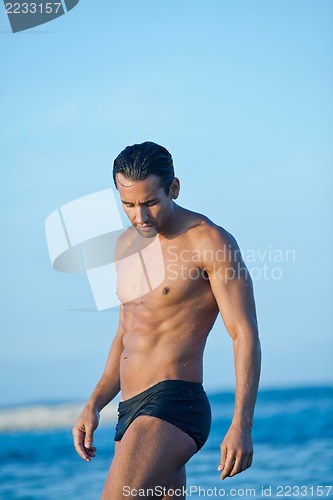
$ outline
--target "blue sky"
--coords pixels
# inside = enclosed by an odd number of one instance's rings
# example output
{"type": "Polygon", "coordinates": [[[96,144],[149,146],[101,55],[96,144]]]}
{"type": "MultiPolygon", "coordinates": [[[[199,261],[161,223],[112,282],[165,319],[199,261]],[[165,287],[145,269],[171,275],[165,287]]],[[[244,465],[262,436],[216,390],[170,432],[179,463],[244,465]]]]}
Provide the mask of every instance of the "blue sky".
{"type": "MultiPolygon", "coordinates": [[[[85,399],[100,376],[117,323],[116,311],[96,312],[86,276],[57,273],[53,270],[48,257],[44,228],[45,217],[65,203],[111,186],[111,170],[114,157],[127,145],[150,139],[167,147],[173,155],[176,171],[183,184],[179,204],[203,213],[235,235],[244,254],[256,253],[256,262],[248,262],[249,268],[258,268],[254,282],[263,351],[262,387],[311,384],[332,384],[332,268],[329,257],[332,246],[332,165],[333,3],[329,0],[274,1],[191,0],[99,2],[97,7],[83,0],[71,12],[45,25],[12,35],[4,6],[0,5],[1,77],[1,170],[2,240],[0,400],[4,404],[46,399],[85,399]],[[294,251],[295,259],[280,263],[268,258],[268,253],[294,251]],[[272,278],[273,268],[279,267],[280,279],[272,278]],[[265,279],[262,269],[265,264],[271,269],[265,279]]],[[[233,387],[233,359],[230,339],[219,320],[209,336],[205,361],[205,382],[208,390],[233,387]]]]}

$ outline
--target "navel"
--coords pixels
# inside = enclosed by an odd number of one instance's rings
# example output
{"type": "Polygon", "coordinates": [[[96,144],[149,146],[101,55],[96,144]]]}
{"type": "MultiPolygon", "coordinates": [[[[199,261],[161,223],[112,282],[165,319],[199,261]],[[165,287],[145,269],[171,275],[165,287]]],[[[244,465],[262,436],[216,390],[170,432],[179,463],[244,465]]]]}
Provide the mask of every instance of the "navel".
{"type": "Polygon", "coordinates": [[[168,287],[164,287],[163,290],[163,294],[166,295],[169,293],[170,289],[168,287]]]}

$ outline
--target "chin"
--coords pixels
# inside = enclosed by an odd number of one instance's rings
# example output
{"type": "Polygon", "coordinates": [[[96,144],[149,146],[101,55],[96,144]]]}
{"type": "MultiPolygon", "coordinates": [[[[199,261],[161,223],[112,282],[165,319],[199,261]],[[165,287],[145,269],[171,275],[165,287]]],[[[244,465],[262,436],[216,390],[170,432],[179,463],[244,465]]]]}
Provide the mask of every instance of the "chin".
{"type": "Polygon", "coordinates": [[[150,238],[155,237],[158,233],[157,229],[154,227],[150,227],[146,229],[140,228],[136,226],[135,227],[136,229],[142,237],[146,238],[150,238]]]}

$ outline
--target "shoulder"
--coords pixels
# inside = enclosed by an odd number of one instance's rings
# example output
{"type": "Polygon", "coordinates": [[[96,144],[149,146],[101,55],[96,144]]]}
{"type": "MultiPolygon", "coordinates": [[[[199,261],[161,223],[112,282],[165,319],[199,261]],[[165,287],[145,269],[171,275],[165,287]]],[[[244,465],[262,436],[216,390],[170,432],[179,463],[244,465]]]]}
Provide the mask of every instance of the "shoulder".
{"type": "Polygon", "coordinates": [[[197,214],[199,223],[193,228],[193,237],[197,245],[206,247],[207,246],[214,248],[220,248],[225,246],[233,248],[238,248],[237,242],[234,236],[224,228],[216,224],[206,217],[200,214],[197,214]]]}
{"type": "Polygon", "coordinates": [[[202,216],[201,222],[193,228],[191,236],[193,247],[200,251],[203,264],[209,266],[217,262],[226,265],[234,265],[235,263],[243,261],[239,247],[234,236],[224,228],[214,223],[206,217],[202,216]]]}

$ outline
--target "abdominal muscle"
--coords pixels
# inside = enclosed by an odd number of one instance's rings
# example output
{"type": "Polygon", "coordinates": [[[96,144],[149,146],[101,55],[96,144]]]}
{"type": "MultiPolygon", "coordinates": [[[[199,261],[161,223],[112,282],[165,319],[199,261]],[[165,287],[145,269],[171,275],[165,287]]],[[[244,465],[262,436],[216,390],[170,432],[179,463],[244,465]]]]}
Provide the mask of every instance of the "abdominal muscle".
{"type": "Polygon", "coordinates": [[[202,383],[202,357],[207,336],[216,318],[215,308],[208,311],[206,307],[192,307],[188,303],[186,308],[177,305],[160,306],[155,314],[150,307],[142,301],[138,303],[124,304],[124,328],[123,343],[124,347],[120,360],[120,377],[122,400],[128,399],[163,380],[182,380],[202,383]]]}

